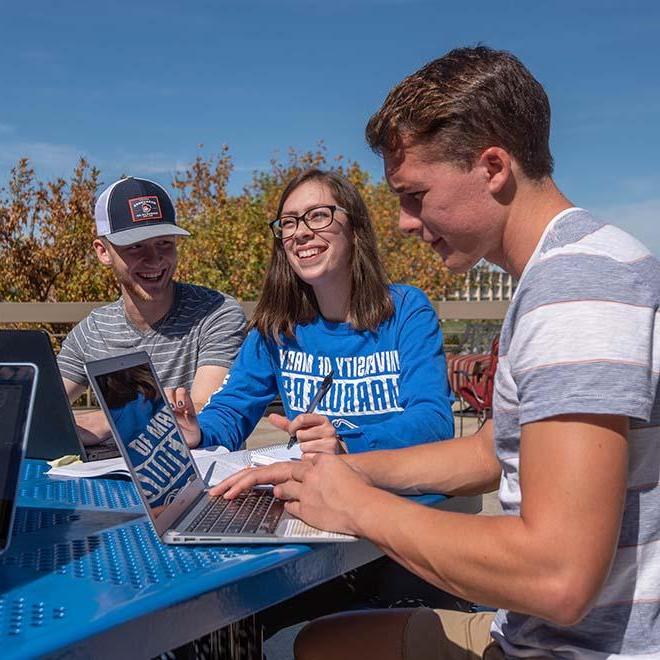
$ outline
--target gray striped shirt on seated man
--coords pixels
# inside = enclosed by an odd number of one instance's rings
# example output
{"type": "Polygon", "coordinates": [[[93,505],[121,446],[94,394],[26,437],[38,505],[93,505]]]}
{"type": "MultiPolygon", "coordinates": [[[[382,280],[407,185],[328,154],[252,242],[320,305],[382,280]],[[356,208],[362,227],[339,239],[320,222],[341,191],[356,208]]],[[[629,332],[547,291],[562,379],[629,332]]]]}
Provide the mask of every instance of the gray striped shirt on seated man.
{"type": "Polygon", "coordinates": [[[245,319],[241,306],[234,298],[204,287],[176,282],[175,287],[175,301],[171,312],[150,330],[142,333],[127,320],[122,299],[96,309],[69,333],[58,356],[58,364],[63,377],[86,387],[87,381],[84,362],[136,351],[144,351],[149,354],[164,387],[184,387],[190,391],[197,370],[204,366],[230,367],[243,340],[245,319]]]}
{"type": "MultiPolygon", "coordinates": [[[[123,294],[117,301],[94,310],[71,331],[64,341],[58,362],[69,401],[75,400],[88,386],[83,364],[91,360],[142,350],[149,354],[165,388],[183,387],[190,391],[196,408],[200,410],[211,394],[222,384],[245,336],[246,320],[240,304],[231,296],[196,285],[174,282],[177,260],[177,237],[190,234],[176,224],[176,213],[170,197],[161,186],[148,180],[129,177],[115,182],[102,193],[96,204],[95,215],[98,237],[93,243],[96,256],[103,265],[112,269],[123,294]]],[[[102,412],[76,413],[78,429],[84,442],[93,445],[109,437],[110,431],[102,412]]]]}

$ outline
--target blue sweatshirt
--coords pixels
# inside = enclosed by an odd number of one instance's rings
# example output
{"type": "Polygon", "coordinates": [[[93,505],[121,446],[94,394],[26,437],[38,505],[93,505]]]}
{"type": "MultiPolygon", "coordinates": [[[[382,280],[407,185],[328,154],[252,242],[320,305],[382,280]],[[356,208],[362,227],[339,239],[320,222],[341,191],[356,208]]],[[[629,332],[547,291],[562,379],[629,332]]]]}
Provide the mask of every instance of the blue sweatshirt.
{"type": "Polygon", "coordinates": [[[240,448],[255,427],[267,406],[279,392],[288,418],[292,419],[304,412],[328,371],[334,370],[333,385],[315,411],[329,418],[351,452],[403,447],[453,437],[454,427],[451,406],[453,398],[449,387],[441,334],[437,316],[425,294],[417,288],[404,285],[391,285],[390,290],[396,313],[374,331],[357,331],[348,323],[329,322],[319,315],[314,321],[296,326],[295,338],[283,336],[281,346],[254,329],[249,333],[223,388],[214,394],[198,416],[203,438],[200,446],[223,445],[233,450],[240,448]]]}

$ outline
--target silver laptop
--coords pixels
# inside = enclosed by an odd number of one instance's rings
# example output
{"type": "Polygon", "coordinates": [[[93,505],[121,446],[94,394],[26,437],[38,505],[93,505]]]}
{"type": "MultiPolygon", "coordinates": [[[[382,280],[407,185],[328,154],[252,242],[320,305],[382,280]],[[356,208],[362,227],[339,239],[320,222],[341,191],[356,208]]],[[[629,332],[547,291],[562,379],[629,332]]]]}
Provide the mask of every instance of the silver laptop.
{"type": "Polygon", "coordinates": [[[25,452],[32,417],[38,373],[37,367],[30,363],[16,363],[0,362],[0,446],[0,555],[9,547],[16,505],[16,498],[21,466],[25,452]]]}
{"type": "Polygon", "coordinates": [[[356,537],[320,531],[291,516],[284,510],[283,501],[276,499],[268,487],[254,489],[233,500],[210,497],[179,429],[147,353],[139,352],[87,363],[86,369],[90,383],[108,419],[119,448],[127,463],[133,480],[158,535],[163,542],[175,544],[244,544],[248,543],[353,541],[356,537]]]}

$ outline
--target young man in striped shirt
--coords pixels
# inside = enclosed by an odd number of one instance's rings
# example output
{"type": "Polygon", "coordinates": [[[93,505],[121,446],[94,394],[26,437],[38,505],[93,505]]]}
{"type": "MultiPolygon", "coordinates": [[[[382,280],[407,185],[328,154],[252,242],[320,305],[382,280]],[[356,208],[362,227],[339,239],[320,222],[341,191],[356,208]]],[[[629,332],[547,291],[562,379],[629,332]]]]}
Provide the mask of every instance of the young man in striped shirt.
{"type": "MultiPolygon", "coordinates": [[[[165,388],[183,387],[190,392],[196,408],[201,409],[211,394],[220,387],[239,349],[245,334],[246,320],[239,303],[228,295],[199,286],[177,282],[173,279],[177,263],[177,237],[190,234],[176,224],[175,209],[167,192],[159,185],[148,180],[129,177],[113,183],[99,197],[95,210],[98,237],[92,245],[101,264],[112,269],[118,281],[122,295],[116,302],[96,309],[70,332],[63,343],[58,362],[69,401],[75,400],[88,387],[83,363],[92,360],[142,350],[148,353],[165,388]]],[[[102,411],[75,415],[83,442],[95,444],[109,437],[110,431],[102,411]]]]}
{"type": "Polygon", "coordinates": [[[400,200],[400,228],[430,244],[452,271],[465,272],[484,257],[520,280],[502,328],[493,419],[474,436],[400,450],[338,457],[326,455],[294,465],[280,464],[244,473],[220,485],[213,492],[230,496],[255,483],[276,483],[276,495],[288,500],[287,510],[319,528],[365,536],[406,567],[439,587],[473,602],[498,608],[497,614],[397,610],[342,614],[310,624],[298,637],[295,658],[321,660],[357,658],[607,658],[660,657],[660,403],[658,392],[660,365],[660,264],[642,244],[621,230],[574,206],[554,185],[549,147],[550,108],[543,88],[516,58],[507,53],[481,47],[456,49],[397,84],[366,129],[370,146],[383,155],[387,181],[400,200]],[[456,495],[488,492],[498,487],[505,516],[476,516],[432,510],[397,496],[393,492],[442,492],[456,495]]]}

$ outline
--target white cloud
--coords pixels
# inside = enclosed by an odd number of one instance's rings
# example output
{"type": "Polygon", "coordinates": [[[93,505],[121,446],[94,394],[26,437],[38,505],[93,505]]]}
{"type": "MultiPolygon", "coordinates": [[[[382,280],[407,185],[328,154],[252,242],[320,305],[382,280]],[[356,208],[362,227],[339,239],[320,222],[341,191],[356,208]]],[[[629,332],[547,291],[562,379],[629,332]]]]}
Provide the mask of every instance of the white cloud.
{"type": "Polygon", "coordinates": [[[270,163],[262,162],[253,165],[241,165],[234,163],[233,170],[234,172],[247,173],[251,174],[256,171],[270,170],[270,163]]]}
{"type": "MultiPolygon", "coordinates": [[[[96,164],[104,171],[109,170],[108,164],[111,164],[111,169],[136,176],[141,176],[167,174],[174,175],[191,167],[194,162],[177,158],[163,153],[141,154],[133,154],[124,152],[115,157],[106,159],[96,164]]],[[[238,164],[233,161],[233,172],[250,174],[256,170],[262,170],[270,168],[268,163],[246,164],[238,164]]]]}
{"type": "Polygon", "coordinates": [[[60,176],[64,177],[68,176],[75,166],[79,159],[84,154],[81,149],[73,145],[41,142],[15,141],[0,144],[0,167],[6,171],[15,166],[20,158],[27,157],[39,175],[47,177],[60,176]]]}
{"type": "Polygon", "coordinates": [[[126,169],[137,176],[141,175],[174,173],[186,169],[191,164],[181,162],[174,159],[158,160],[160,159],[148,159],[142,160],[127,161],[126,169]]]}
{"type": "MultiPolygon", "coordinates": [[[[74,145],[32,141],[0,141],[0,170],[4,175],[5,181],[10,171],[22,157],[28,158],[39,179],[44,180],[58,177],[69,178],[81,156],[85,156],[91,164],[100,168],[102,175],[113,177],[121,173],[129,175],[168,178],[189,167],[190,163],[162,153],[142,154],[120,153],[99,158],[74,145]]],[[[0,123],[0,137],[4,132],[0,123]]]]}
{"type": "Polygon", "coordinates": [[[594,213],[600,218],[621,227],[643,242],[655,255],[660,257],[660,232],[658,228],[660,221],[660,198],[655,198],[633,203],[614,205],[594,209],[594,213]]]}
{"type": "Polygon", "coordinates": [[[150,176],[167,175],[171,176],[190,167],[191,163],[182,161],[173,156],[169,156],[163,153],[141,154],[131,154],[124,152],[114,157],[106,158],[97,163],[102,172],[120,172],[132,176],[150,176]]]}

